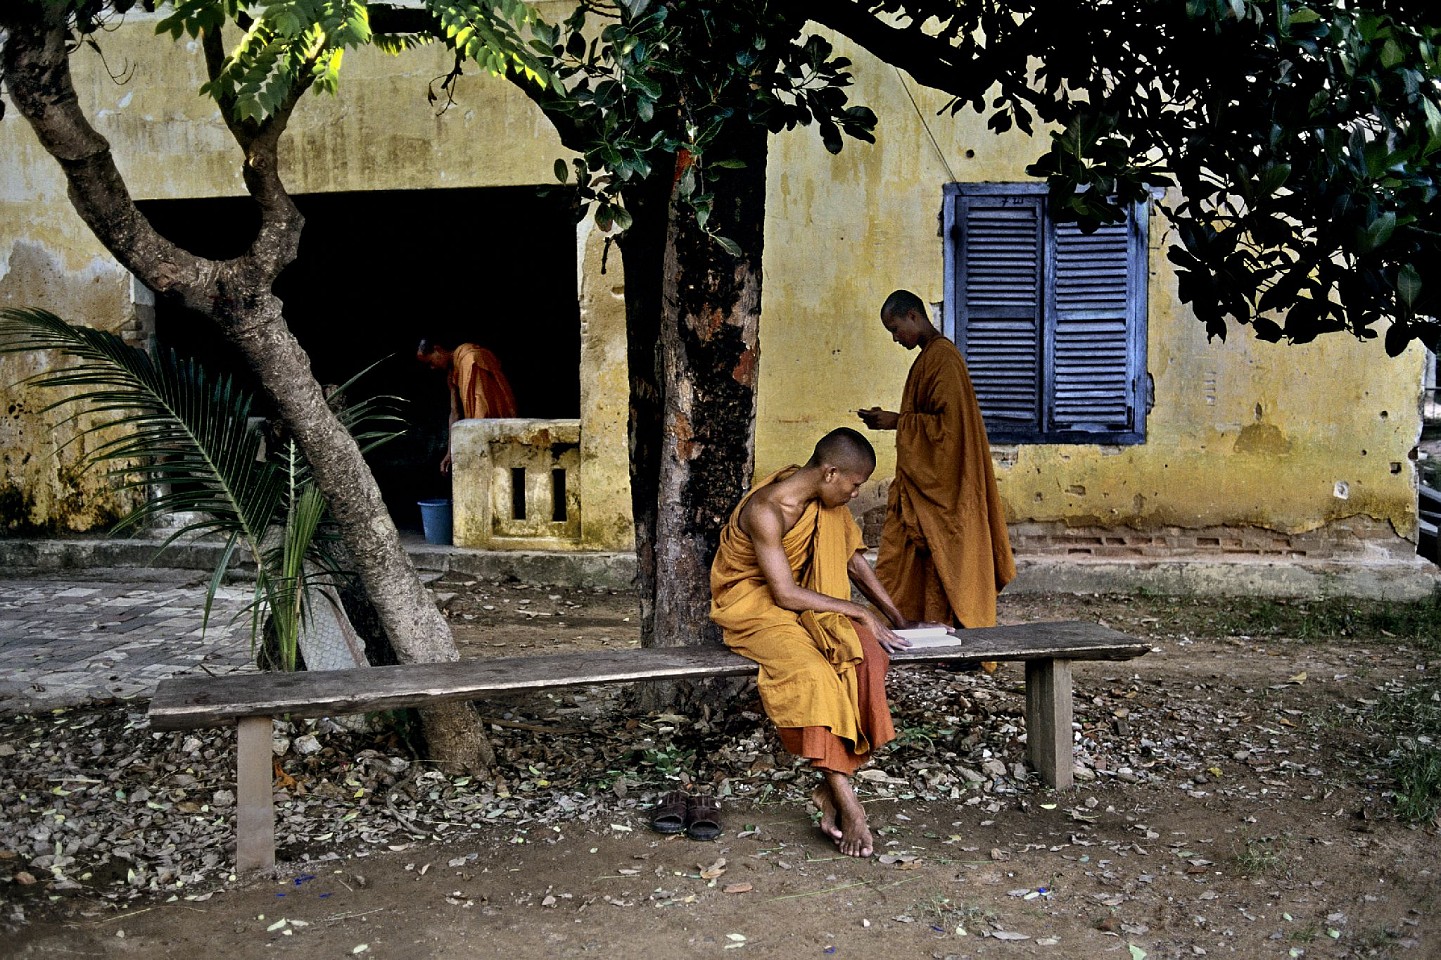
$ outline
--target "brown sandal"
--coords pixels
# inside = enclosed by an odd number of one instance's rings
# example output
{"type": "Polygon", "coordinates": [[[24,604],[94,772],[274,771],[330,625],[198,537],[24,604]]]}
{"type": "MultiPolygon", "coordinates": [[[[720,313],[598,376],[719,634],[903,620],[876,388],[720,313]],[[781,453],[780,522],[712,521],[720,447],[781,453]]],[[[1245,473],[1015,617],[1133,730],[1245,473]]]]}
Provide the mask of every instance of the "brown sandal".
{"type": "Polygon", "coordinates": [[[687,831],[689,795],[682,791],[672,791],[662,795],[656,806],[651,812],[650,825],[653,830],[662,834],[677,834],[687,831]]]}
{"type": "Polygon", "coordinates": [[[707,841],[715,840],[722,831],[719,816],[720,809],[718,801],[713,796],[699,796],[690,798],[686,811],[685,831],[688,837],[694,840],[707,841]]]}

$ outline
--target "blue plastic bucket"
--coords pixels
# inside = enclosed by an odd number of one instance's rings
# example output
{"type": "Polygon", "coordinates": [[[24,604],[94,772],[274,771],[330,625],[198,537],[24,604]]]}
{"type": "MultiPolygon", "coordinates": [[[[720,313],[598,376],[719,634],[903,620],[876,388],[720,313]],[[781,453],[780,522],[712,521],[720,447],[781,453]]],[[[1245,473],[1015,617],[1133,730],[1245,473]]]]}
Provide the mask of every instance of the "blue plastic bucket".
{"type": "Polygon", "coordinates": [[[424,538],[427,543],[435,545],[450,545],[452,541],[452,508],[450,499],[418,500],[421,514],[424,538]]]}

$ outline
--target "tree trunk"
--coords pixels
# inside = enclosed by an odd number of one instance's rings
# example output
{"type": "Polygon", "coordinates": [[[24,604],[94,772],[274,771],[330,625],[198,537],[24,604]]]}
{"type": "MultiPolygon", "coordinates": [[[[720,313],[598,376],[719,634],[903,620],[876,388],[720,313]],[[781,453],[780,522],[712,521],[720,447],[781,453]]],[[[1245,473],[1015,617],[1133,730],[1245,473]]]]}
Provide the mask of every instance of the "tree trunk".
{"type": "MultiPolygon", "coordinates": [[[[767,131],[762,127],[738,124],[727,145],[746,166],[717,178],[712,226],[744,252],[737,258],[727,253],[699,226],[691,209],[672,202],[665,262],[661,352],[663,377],[662,452],[657,507],[657,565],[667,573],[657,584],[653,646],[702,645],[720,643],[719,632],[709,618],[709,563],[728,515],[751,480],[759,346],[767,131]]],[[[652,690],[656,705],[672,702],[676,691],[652,690]]]]}
{"type": "Polygon", "coordinates": [[[630,390],[629,413],[629,440],[631,495],[637,560],[635,587],[639,599],[642,646],[653,646],[655,598],[658,587],[656,561],[657,519],[662,448],[661,434],[663,385],[659,349],[663,304],[663,276],[672,184],[670,171],[662,169],[624,192],[625,206],[632,216],[632,225],[619,240],[623,266],[630,390]]]}
{"type": "MultiPolygon", "coordinates": [[[[302,220],[279,179],[276,148],[294,99],[263,124],[229,124],[245,153],[243,180],[261,210],[261,225],[248,253],[231,261],[213,261],[194,256],[160,236],[135,206],[104,138],[93,129],[79,107],[69,69],[68,35],[63,4],[11,3],[0,12],[0,28],[6,35],[0,61],[7,90],[43,145],[65,171],[74,208],[117,260],[149,287],[215,319],[229,340],[245,354],[309,462],[390,637],[402,661],[441,661],[459,658],[447,622],[428,596],[403,548],[357,445],[330,410],[305,354],[286,326],[271,287],[277,274],[296,257],[302,220]]],[[[474,710],[464,705],[423,712],[430,754],[447,770],[482,772],[493,759],[474,710]]],[[[218,45],[209,37],[207,55],[218,45]]]]}

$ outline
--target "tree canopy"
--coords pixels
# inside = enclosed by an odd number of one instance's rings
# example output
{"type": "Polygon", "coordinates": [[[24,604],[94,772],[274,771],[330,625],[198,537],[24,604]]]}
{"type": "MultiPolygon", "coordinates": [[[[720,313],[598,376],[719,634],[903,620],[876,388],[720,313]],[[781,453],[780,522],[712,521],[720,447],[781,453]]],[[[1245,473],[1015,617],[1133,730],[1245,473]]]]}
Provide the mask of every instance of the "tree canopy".
{"type": "MultiPolygon", "coordinates": [[[[1414,338],[1435,343],[1441,283],[1424,279],[1437,275],[1437,176],[1441,145],[1441,9],[1409,1],[1143,0],[1139,2],[1000,0],[803,0],[782,6],[746,0],[581,0],[561,23],[550,23],[526,0],[426,0],[421,11],[358,0],[271,0],[253,8],[233,0],[177,0],[159,30],[198,37],[230,21],[243,28],[205,89],[242,121],[259,121],[286,102],[296,84],[334,91],[344,50],[373,41],[393,51],[433,38],[449,44],[462,62],[523,78],[553,118],[571,118],[581,159],[557,163],[557,176],[577,186],[603,226],[630,223],[619,187],[680,152],[693,165],[681,189],[704,226],[713,198],[705,179],[738,162],[725,154],[721,129],[740,120],[774,130],[814,121],[829,149],[840,150],[842,132],[869,140],[875,116],[846,102],[847,67],[820,35],[803,36],[806,20],[827,26],[926,84],[954,95],[949,109],[986,111],[994,131],[1051,129],[1029,171],[1048,180],[1056,210],[1090,224],[1118,218],[1122,204],[1170,187],[1163,204],[1177,234],[1169,255],[1180,273],[1181,295],[1213,336],[1225,337],[1229,324],[1249,324],[1260,339],[1304,342],[1337,330],[1372,339],[1382,331],[1392,354],[1414,338]]],[[[134,0],[69,2],[77,34],[91,36],[108,13],[123,13],[134,0]]]]}
{"type": "Polygon", "coordinates": [[[1441,166],[1440,11],[1433,5],[1370,0],[1343,3],[1249,2],[1242,0],[1156,0],[1134,3],[950,3],[888,0],[867,5],[813,3],[807,11],[894,63],[903,51],[918,80],[955,94],[951,109],[991,110],[992,128],[1031,130],[1034,118],[1057,128],[1029,172],[1050,182],[1053,202],[1088,223],[1117,217],[1105,198],[1136,200],[1149,188],[1177,187],[1163,204],[1180,240],[1169,253],[1180,274],[1180,293],[1212,335],[1225,337],[1228,321],[1251,325],[1260,339],[1304,342],[1337,330],[1372,339],[1386,319],[1386,349],[1397,354],[1412,338],[1434,343],[1441,284],[1421,282],[1437,275],[1437,187],[1441,166]],[[880,30],[870,12],[892,15],[900,25],[880,30]]]}

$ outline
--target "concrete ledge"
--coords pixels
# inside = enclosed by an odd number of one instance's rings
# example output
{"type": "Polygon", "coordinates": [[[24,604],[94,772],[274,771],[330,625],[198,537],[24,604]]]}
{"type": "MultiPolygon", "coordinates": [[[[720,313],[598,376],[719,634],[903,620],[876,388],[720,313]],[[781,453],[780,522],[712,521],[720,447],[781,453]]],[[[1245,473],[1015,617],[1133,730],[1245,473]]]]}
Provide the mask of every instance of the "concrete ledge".
{"type": "Polygon", "coordinates": [[[1160,561],[1046,559],[1017,556],[1018,576],[1006,589],[1006,593],[1148,593],[1179,596],[1250,596],[1280,598],[1338,596],[1397,601],[1423,600],[1441,587],[1441,568],[1420,557],[1334,561],[1268,561],[1237,559],[1176,559],[1160,561]]]}
{"type": "MultiPolygon", "coordinates": [[[[453,572],[485,579],[512,579],[556,585],[621,590],[631,588],[636,568],[634,553],[556,551],[489,551],[425,544],[419,537],[405,536],[402,542],[418,569],[424,572],[453,572]]],[[[213,570],[221,555],[221,547],[211,542],[178,543],[161,550],[162,540],[141,538],[119,539],[85,537],[47,540],[0,539],[0,571],[7,569],[45,571],[132,569],[213,570]]],[[[248,564],[234,563],[233,572],[243,577],[250,569],[248,564]]]]}
{"type": "Polygon", "coordinates": [[[406,544],[407,551],[419,569],[469,575],[482,579],[508,579],[565,586],[626,590],[632,587],[636,570],[636,559],[634,553],[561,551],[554,552],[481,550],[455,547],[406,544]]]}
{"type": "MultiPolygon", "coordinates": [[[[1049,558],[1017,556],[1018,574],[1007,593],[1151,593],[1162,595],[1297,597],[1338,596],[1404,601],[1424,599],[1441,587],[1441,568],[1420,557],[1372,557],[1341,561],[1285,561],[1206,558],[1143,560],[1049,558]]],[[[492,551],[426,544],[417,537],[406,537],[405,547],[421,572],[463,574],[482,579],[513,579],[538,583],[616,590],[631,588],[637,563],[632,552],[492,551]]],[[[209,543],[183,543],[159,552],[161,540],[76,538],[48,540],[0,539],[0,568],[49,571],[120,568],[147,568],[212,570],[220,555],[219,547],[209,543]]]]}
{"type": "MultiPolygon", "coordinates": [[[[213,570],[223,554],[221,547],[215,543],[196,542],[173,545],[161,550],[163,540],[143,538],[88,538],[31,540],[23,539],[0,539],[0,569],[13,568],[51,572],[70,570],[101,570],[109,568],[140,568],[213,570]]],[[[237,564],[237,571],[245,569],[237,564]]]]}

